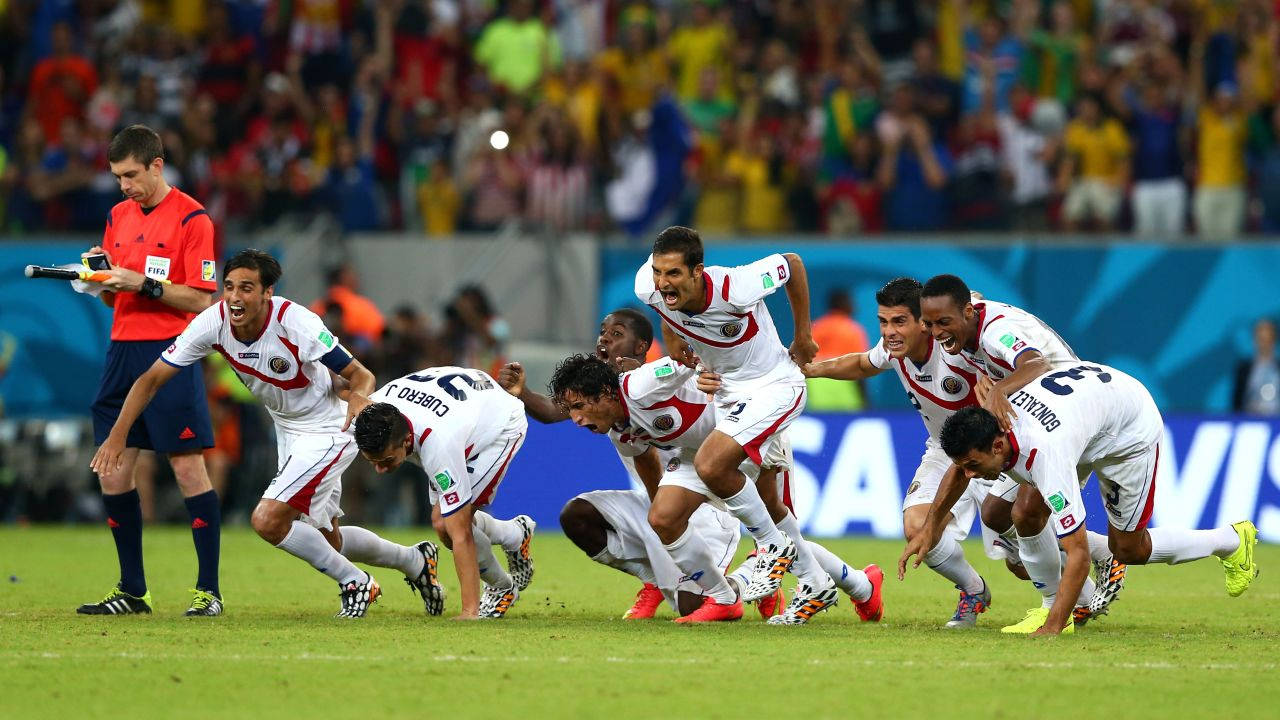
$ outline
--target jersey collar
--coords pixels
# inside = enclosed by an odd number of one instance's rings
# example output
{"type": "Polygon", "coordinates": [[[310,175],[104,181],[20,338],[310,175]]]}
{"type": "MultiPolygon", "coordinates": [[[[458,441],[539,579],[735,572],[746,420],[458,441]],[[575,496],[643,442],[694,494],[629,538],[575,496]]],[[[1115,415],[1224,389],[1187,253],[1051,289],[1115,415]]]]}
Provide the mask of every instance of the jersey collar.
{"type": "Polygon", "coordinates": [[[708,273],[704,270],[702,274],[702,278],[704,285],[704,304],[700,310],[689,312],[684,313],[691,316],[698,315],[708,310],[712,302],[713,290],[712,281],[708,273]]]}
{"type": "Polygon", "coordinates": [[[1007,471],[1015,465],[1020,455],[1020,448],[1015,435],[1011,429],[1007,434],[1007,439],[1010,446],[1010,455],[1008,461],[1003,465],[1002,470],[1007,471]]]}
{"type": "MultiPolygon", "coordinates": [[[[272,318],[276,311],[275,302],[275,297],[268,300],[269,308],[266,316],[266,320],[256,335],[252,338],[248,340],[241,340],[235,336],[234,331],[231,332],[232,337],[246,347],[251,346],[264,335],[267,328],[272,323],[272,318]]],[[[227,301],[223,300],[222,302],[225,311],[227,301]]],[[[228,324],[229,326],[229,319],[227,319],[228,324]]],[[[224,318],[228,316],[224,314],[224,318]]]]}

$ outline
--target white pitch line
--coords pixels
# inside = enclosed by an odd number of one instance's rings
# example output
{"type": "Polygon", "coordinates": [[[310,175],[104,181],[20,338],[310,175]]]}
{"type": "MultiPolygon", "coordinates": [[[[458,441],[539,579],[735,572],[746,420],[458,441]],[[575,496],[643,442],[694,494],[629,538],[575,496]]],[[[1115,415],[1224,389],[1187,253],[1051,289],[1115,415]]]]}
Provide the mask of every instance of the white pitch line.
{"type": "MultiPolygon", "coordinates": [[[[512,656],[434,655],[421,657],[382,655],[349,655],[329,653],[308,653],[272,655],[231,653],[225,654],[146,653],[133,651],[95,653],[85,652],[18,651],[14,652],[0,652],[0,660],[50,659],[93,659],[116,658],[141,660],[180,661],[282,662],[297,661],[356,663],[379,662],[486,663],[498,664],[519,663],[599,663],[642,665],[709,665],[721,663],[719,659],[692,657],[680,658],[607,656],[603,658],[563,656],[553,657],[512,656]]],[[[1090,670],[1113,668],[1141,670],[1272,671],[1280,667],[1278,663],[1235,663],[1109,662],[1093,660],[1084,663],[1035,661],[1008,663],[1013,669],[1090,670]]],[[[811,658],[806,663],[815,666],[916,667],[946,669],[984,669],[1001,668],[989,662],[958,661],[954,662],[869,658],[845,660],[824,658],[811,658]]]]}

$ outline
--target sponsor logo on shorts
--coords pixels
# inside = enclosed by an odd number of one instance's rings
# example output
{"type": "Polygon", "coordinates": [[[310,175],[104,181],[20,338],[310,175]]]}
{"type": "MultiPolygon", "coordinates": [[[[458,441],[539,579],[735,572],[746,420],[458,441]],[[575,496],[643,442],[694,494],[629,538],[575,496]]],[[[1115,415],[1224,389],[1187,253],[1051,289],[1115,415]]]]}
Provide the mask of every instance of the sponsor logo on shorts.
{"type": "Polygon", "coordinates": [[[455,504],[459,502],[459,497],[456,492],[450,492],[444,496],[445,502],[451,504],[455,504]]]}
{"type": "Polygon", "coordinates": [[[761,275],[762,283],[762,287],[766,289],[775,287],[775,283],[772,277],[769,273],[764,273],[761,275]]]}
{"type": "Polygon", "coordinates": [[[675,372],[674,368],[668,365],[655,367],[655,377],[660,378],[668,376],[675,372]]]}
{"type": "Polygon", "coordinates": [[[667,472],[673,472],[677,470],[681,467],[682,461],[677,457],[672,457],[667,464],[666,469],[667,472]]]}
{"type": "Polygon", "coordinates": [[[665,414],[656,418],[653,422],[655,428],[660,431],[667,431],[673,428],[675,423],[674,419],[671,415],[665,414]]]}
{"type": "Polygon", "coordinates": [[[919,490],[921,483],[918,481],[912,481],[909,486],[906,494],[909,496],[913,494],[919,490]]]}
{"type": "Polygon", "coordinates": [[[447,470],[442,470],[434,475],[434,479],[441,492],[446,491],[453,486],[454,481],[450,474],[447,470]]]}
{"type": "Polygon", "coordinates": [[[318,337],[319,342],[326,347],[332,349],[334,345],[334,337],[327,331],[322,331],[318,337]]]}
{"type": "Polygon", "coordinates": [[[944,391],[950,394],[957,394],[961,392],[963,386],[959,378],[952,376],[943,377],[942,383],[942,387],[944,391]]]}
{"type": "Polygon", "coordinates": [[[201,277],[203,281],[209,282],[215,280],[216,268],[215,261],[211,260],[202,260],[201,269],[201,277]]]}
{"type": "Polygon", "coordinates": [[[288,372],[291,366],[288,360],[279,356],[274,356],[269,360],[268,365],[272,371],[278,374],[284,374],[288,372]]]}
{"type": "Polygon", "coordinates": [[[736,337],[739,333],[741,329],[741,324],[736,322],[731,322],[722,326],[720,330],[721,335],[725,337],[736,337]]]}
{"type": "Polygon", "coordinates": [[[259,353],[255,352],[241,352],[237,354],[238,359],[259,359],[260,357],[259,353]]]}
{"type": "Polygon", "coordinates": [[[678,582],[682,583],[685,582],[696,582],[703,576],[704,572],[700,570],[696,572],[691,575],[686,575],[682,576],[678,582]]]}
{"type": "Polygon", "coordinates": [[[1069,503],[1061,492],[1055,492],[1047,498],[1048,505],[1050,505],[1054,512],[1060,512],[1066,508],[1069,504],[1069,503]]]}

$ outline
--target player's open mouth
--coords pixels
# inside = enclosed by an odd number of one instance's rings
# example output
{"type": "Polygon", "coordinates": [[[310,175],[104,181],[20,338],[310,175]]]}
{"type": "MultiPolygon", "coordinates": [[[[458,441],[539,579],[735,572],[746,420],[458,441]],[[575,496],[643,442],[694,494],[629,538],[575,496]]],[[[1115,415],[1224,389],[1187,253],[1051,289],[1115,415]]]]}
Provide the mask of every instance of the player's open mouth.
{"type": "Polygon", "coordinates": [[[950,352],[954,350],[956,345],[956,339],[954,335],[945,335],[938,338],[944,349],[950,352]]]}
{"type": "Polygon", "coordinates": [[[243,318],[245,314],[245,309],[242,305],[228,304],[228,309],[232,318],[238,320],[243,318]]]}
{"type": "Polygon", "coordinates": [[[887,348],[891,353],[895,352],[899,352],[905,349],[905,342],[900,339],[886,339],[885,343],[887,348]]]}
{"type": "Polygon", "coordinates": [[[596,348],[596,353],[598,358],[608,361],[609,355],[607,348],[604,344],[599,344],[596,348]]]}
{"type": "Polygon", "coordinates": [[[678,292],[671,290],[664,290],[660,291],[665,304],[670,307],[673,307],[677,305],[679,301],[679,296],[678,292]]]}

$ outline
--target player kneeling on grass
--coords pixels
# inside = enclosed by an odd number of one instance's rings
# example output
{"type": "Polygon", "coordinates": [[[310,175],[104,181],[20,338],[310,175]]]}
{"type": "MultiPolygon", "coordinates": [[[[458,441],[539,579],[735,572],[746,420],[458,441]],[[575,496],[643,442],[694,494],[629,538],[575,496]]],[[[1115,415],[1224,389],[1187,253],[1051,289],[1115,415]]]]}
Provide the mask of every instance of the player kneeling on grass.
{"type": "Polygon", "coordinates": [[[497,490],[528,431],[522,403],[503,390],[486,372],[458,367],[428,368],[388,383],[370,396],[371,403],[355,419],[355,439],[360,452],[381,473],[392,472],[412,456],[427,474],[435,528],[443,543],[452,550],[461,590],[461,612],[455,619],[502,618],[531,581],[535,569],[528,548],[536,524],[525,514],[510,520],[498,520],[480,510],[494,500],[497,490]],[[505,571],[491,549],[495,544],[503,546],[509,562],[505,571]],[[478,592],[479,579],[485,582],[483,594],[478,592]]]}
{"type": "MultiPolygon", "coordinates": [[[[1211,556],[1219,557],[1226,574],[1226,590],[1233,597],[1243,593],[1259,572],[1252,556],[1258,530],[1248,520],[1210,530],[1191,530],[1167,527],[1147,528],[1154,509],[1156,472],[1164,421],[1149,393],[1137,380],[1111,367],[1093,364],[1084,364],[1044,375],[1010,396],[1011,430],[1003,431],[996,416],[980,406],[962,409],[946,421],[941,432],[941,447],[969,477],[996,478],[1002,471],[1020,485],[1012,514],[1021,537],[1033,536],[1049,525],[1058,537],[1035,563],[1024,557],[1028,573],[1046,598],[1046,607],[1032,609],[1024,621],[1002,632],[1054,635],[1073,632],[1072,609],[1087,576],[1090,559],[1080,478],[1096,473],[1108,520],[1109,543],[1118,561],[1129,564],[1178,564],[1211,556]],[[1059,558],[1058,543],[1066,552],[1065,568],[1059,558]]],[[[935,523],[948,509],[935,504],[929,519],[935,523]]]]}
{"type": "Polygon", "coordinates": [[[444,593],[436,578],[437,548],[427,540],[412,548],[392,543],[361,527],[339,527],[342,473],[356,456],[348,429],[353,413],[368,402],[363,397],[374,388],[374,376],[343,347],[313,312],[273,293],[282,271],[277,261],[265,252],[250,249],[237,253],[226,265],[223,300],[202,312],[130,389],[116,423],[90,465],[98,472],[108,472],[118,466],[128,431],[160,388],[185,367],[216,351],[224,356],[239,377],[271,414],[277,434],[279,469],[251,516],[252,526],[265,541],[300,558],[339,583],[341,602],[340,617],[361,618],[382,592],[377,582],[352,561],[401,570],[410,586],[422,595],[428,614],[441,613],[444,593]],[[330,370],[350,385],[351,404],[338,398],[330,370]]]}

